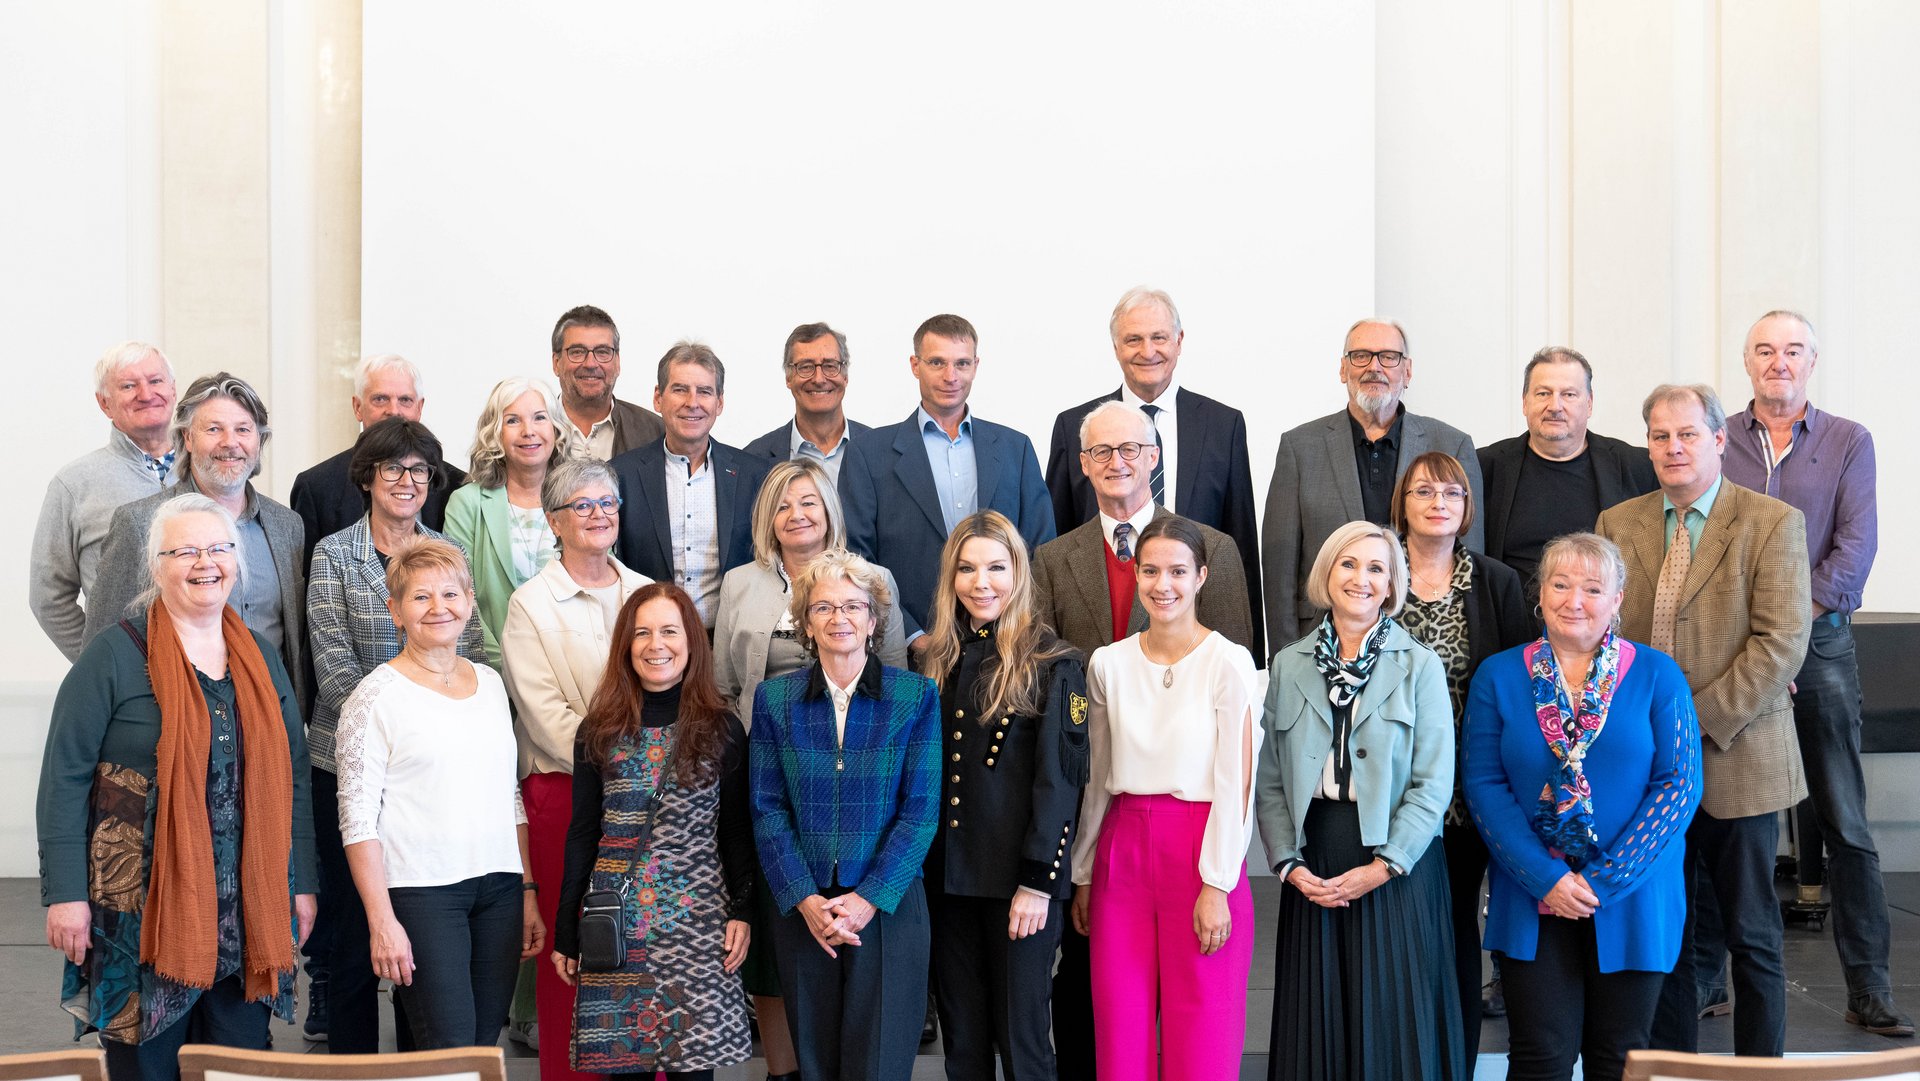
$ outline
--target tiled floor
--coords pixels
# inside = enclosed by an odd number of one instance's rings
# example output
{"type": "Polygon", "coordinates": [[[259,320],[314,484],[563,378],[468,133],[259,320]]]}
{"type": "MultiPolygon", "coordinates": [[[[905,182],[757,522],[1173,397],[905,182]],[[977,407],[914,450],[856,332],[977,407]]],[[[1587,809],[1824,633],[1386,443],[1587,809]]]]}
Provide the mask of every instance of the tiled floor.
{"type": "MultiPolygon", "coordinates": [[[[44,944],[43,910],[37,904],[37,883],[27,879],[0,879],[0,1053],[61,1049],[69,1046],[70,1024],[55,1004],[60,975],[60,958],[44,944]]],[[[1845,988],[1831,942],[1831,925],[1819,932],[1789,923],[1786,946],[1789,995],[1787,1046],[1790,1054],[1882,1050],[1907,1043],[1868,1034],[1844,1022],[1845,988]]],[[[1279,886],[1272,878],[1254,879],[1256,906],[1261,915],[1249,992],[1244,1078],[1264,1078],[1273,982],[1272,930],[1279,886]]],[[[1920,872],[1887,875],[1893,934],[1892,968],[1897,1002],[1910,1011],[1920,1009],[1920,872]]],[[[1505,1020],[1489,1019],[1483,1031],[1479,1079],[1504,1078],[1505,1020]]],[[[1717,1018],[1702,1023],[1702,1051],[1731,1051],[1731,1018],[1717,1018]]],[[[537,1061],[524,1047],[506,1043],[512,1081],[536,1081],[537,1061]]],[[[719,1074],[721,1081],[760,1081],[765,1067],[757,1060],[719,1074]]],[[[914,1071],[914,1081],[934,1081],[944,1076],[938,1055],[922,1055],[914,1071]]],[[[294,1027],[275,1025],[274,1041],[281,1050],[308,1047],[294,1027]]]]}

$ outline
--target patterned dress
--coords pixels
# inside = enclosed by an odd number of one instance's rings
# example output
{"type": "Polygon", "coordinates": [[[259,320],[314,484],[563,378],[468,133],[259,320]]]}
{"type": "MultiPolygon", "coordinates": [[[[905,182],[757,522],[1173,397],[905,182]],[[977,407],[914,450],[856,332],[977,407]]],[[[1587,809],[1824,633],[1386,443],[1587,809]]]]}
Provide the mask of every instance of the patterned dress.
{"type": "Polygon", "coordinates": [[[717,840],[722,785],[717,781],[692,790],[670,782],[660,794],[650,846],[643,852],[638,848],[637,826],[653,789],[661,783],[674,738],[673,728],[642,728],[637,735],[616,745],[601,773],[602,807],[601,839],[591,876],[591,890],[619,890],[625,895],[627,962],[618,972],[579,972],[571,1066],[586,1073],[684,1072],[733,1065],[751,1056],[745,1000],[738,974],[724,971],[724,934],[730,906],[717,840]]]}
{"type": "MultiPolygon", "coordinates": [[[[1448,592],[1436,600],[1428,601],[1410,593],[1405,608],[1396,618],[1415,639],[1435,652],[1444,665],[1450,701],[1453,707],[1458,740],[1472,668],[1470,630],[1467,619],[1467,599],[1472,592],[1473,556],[1463,547],[1456,547],[1448,592]]],[[[1471,826],[1462,786],[1456,774],[1455,793],[1444,816],[1445,825],[1471,826]]]]}

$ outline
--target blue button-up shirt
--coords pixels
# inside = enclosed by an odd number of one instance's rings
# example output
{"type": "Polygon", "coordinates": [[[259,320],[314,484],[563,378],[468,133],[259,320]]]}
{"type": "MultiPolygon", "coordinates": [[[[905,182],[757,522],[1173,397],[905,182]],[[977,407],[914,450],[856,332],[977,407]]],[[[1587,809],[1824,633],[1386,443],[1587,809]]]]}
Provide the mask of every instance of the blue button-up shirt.
{"type": "Polygon", "coordinates": [[[1766,426],[1754,416],[1750,402],[1748,409],[1727,418],[1728,442],[1724,462],[1725,475],[1738,484],[1783,500],[1805,515],[1812,601],[1831,611],[1852,613],[1861,607],[1864,587],[1877,553],[1876,457],[1872,436],[1862,424],[1807,406],[1803,417],[1794,423],[1792,444],[1776,456],[1766,426]]]}
{"type": "Polygon", "coordinates": [[[836,485],[839,481],[840,467],[845,457],[844,452],[850,443],[851,425],[845,423],[841,440],[830,450],[823,449],[801,436],[796,425],[790,423],[790,460],[806,457],[812,459],[823,467],[836,485]]]}
{"type": "Polygon", "coordinates": [[[957,437],[950,438],[938,422],[922,406],[916,412],[940,504],[946,531],[950,535],[960,521],[978,509],[978,472],[971,428],[970,410],[960,423],[957,437]]]}
{"type": "Polygon", "coordinates": [[[675,583],[681,586],[692,598],[705,626],[711,629],[717,614],[719,587],[722,574],[719,559],[719,531],[717,519],[717,495],[710,445],[699,469],[694,471],[690,458],[666,450],[664,463],[675,583]]]}

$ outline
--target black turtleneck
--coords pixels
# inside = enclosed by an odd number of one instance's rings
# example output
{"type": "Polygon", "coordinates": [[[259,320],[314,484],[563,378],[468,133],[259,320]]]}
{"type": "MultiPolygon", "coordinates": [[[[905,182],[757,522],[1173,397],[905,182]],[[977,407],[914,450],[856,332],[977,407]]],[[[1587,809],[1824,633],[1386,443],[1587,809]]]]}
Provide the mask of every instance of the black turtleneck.
{"type": "MultiPolygon", "coordinates": [[[[716,839],[722,876],[728,890],[727,911],[729,919],[746,920],[751,909],[757,866],[749,804],[746,762],[747,736],[737,717],[726,716],[726,737],[721,753],[716,839]]],[[[565,956],[578,956],[578,910],[589,886],[600,843],[604,793],[600,772],[585,761],[584,746],[576,741],[572,817],[566,842],[565,871],[553,935],[554,949],[565,956]]],[[[644,692],[640,721],[643,728],[666,728],[678,723],[680,704],[680,686],[660,692],[644,692]]]]}

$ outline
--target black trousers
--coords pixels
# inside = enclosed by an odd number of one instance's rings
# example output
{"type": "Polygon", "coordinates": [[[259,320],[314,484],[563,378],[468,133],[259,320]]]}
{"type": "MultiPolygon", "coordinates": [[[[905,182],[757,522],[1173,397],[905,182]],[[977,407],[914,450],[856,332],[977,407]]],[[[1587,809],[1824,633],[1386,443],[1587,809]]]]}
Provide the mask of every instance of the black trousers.
{"type": "Polygon", "coordinates": [[[933,967],[948,1081],[994,1081],[997,1051],[1004,1081],[1055,1081],[1055,1061],[1049,1033],[1053,962],[1067,908],[1060,901],[1049,902],[1045,929],[1016,942],[1008,938],[1010,899],[954,896],[928,890],[928,903],[932,921],[933,967]]]}
{"type": "Polygon", "coordinates": [[[1664,984],[1654,1022],[1651,1047],[1695,1053],[1698,1049],[1698,983],[1705,975],[1695,963],[1695,896],[1709,890],[1719,911],[1732,964],[1734,1003],[1734,1051],[1738,1055],[1779,1057],[1783,1054],[1786,998],[1783,952],[1784,926],[1772,879],[1780,831],[1775,813],[1720,820],[1700,810],[1688,830],[1686,851],[1688,907],[1678,963],[1664,984]]]}
{"type": "Polygon", "coordinates": [[[395,997],[406,1001],[414,1048],[428,1050],[466,1046],[492,1046],[505,1023],[519,969],[524,920],[524,896],[521,875],[511,872],[494,872],[450,884],[426,887],[393,887],[388,890],[394,912],[410,940],[415,966],[410,985],[395,988],[395,997]]]}
{"type": "Polygon", "coordinates": [[[245,1001],[243,974],[236,974],[219,981],[202,993],[188,1013],[169,1027],[136,1045],[102,1038],[110,1081],[177,1081],[180,1075],[177,1057],[180,1048],[187,1043],[204,1043],[249,1050],[265,1050],[268,1044],[270,1014],[268,1004],[245,1001]]]}
{"type": "MultiPolygon", "coordinates": [[[[325,928],[327,938],[322,946],[315,946],[312,935],[307,945],[310,978],[318,979],[317,971],[325,974],[328,990],[328,1051],[337,1055],[379,1052],[379,981],[372,971],[368,920],[345,857],[338,821],[338,785],[336,773],[317,766],[311,770],[316,843],[321,867],[321,887],[316,928],[325,928]]],[[[399,996],[393,996],[398,1051],[413,1051],[412,1034],[399,996]]]]}
{"type": "Polygon", "coordinates": [[[1648,1048],[1655,1009],[1667,979],[1665,973],[1629,970],[1610,973],[1599,972],[1593,920],[1541,915],[1535,960],[1523,961],[1506,956],[1501,969],[1509,1008],[1510,1050],[1507,1077],[1512,1081],[1566,1081],[1579,1058],[1584,1081],[1620,1081],[1628,1050],[1648,1048]]]}
{"type": "MultiPolygon", "coordinates": [[[[922,883],[913,881],[892,913],[880,912],[859,933],[861,946],[836,946],[837,957],[829,957],[810,933],[804,917],[797,911],[780,916],[774,929],[779,975],[802,1078],[824,1081],[897,1081],[911,1076],[925,1017],[929,963],[929,921],[922,883]]],[[[847,891],[841,886],[826,896],[847,891]]]]}
{"type": "Polygon", "coordinates": [[[1455,948],[1455,963],[1463,1031],[1463,1045],[1469,1067],[1476,1061],[1480,1045],[1483,1005],[1481,995],[1482,960],[1480,916],[1481,887],[1489,863],[1489,852],[1477,829],[1470,824],[1450,825],[1443,828],[1442,840],[1447,862],[1455,948]]]}
{"type": "Polygon", "coordinates": [[[1052,1017],[1058,1081],[1095,1081],[1094,1028],[1091,999],[1090,942],[1072,926],[1069,918],[1061,931],[1059,960],[1052,987],[1052,1017]]]}

